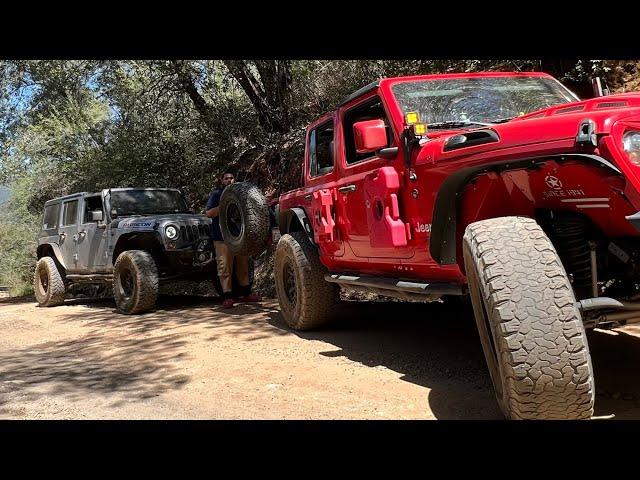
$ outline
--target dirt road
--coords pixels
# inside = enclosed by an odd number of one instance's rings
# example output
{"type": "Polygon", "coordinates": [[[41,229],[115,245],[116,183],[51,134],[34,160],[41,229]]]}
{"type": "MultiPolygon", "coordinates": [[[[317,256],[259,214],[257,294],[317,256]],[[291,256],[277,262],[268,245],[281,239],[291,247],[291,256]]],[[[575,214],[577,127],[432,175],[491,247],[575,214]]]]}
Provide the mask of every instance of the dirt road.
{"type": "MultiPolygon", "coordinates": [[[[310,333],[295,333],[286,328],[274,301],[224,310],[214,298],[162,296],[157,311],[139,316],[117,315],[112,301],[70,301],[63,307],[37,308],[32,300],[0,300],[0,418],[29,419],[444,419],[500,419],[470,311],[443,305],[353,303],[336,312],[335,321],[326,330],[310,333]]],[[[640,327],[628,327],[613,332],[594,331],[589,337],[596,377],[596,415],[640,419],[640,327]]]]}

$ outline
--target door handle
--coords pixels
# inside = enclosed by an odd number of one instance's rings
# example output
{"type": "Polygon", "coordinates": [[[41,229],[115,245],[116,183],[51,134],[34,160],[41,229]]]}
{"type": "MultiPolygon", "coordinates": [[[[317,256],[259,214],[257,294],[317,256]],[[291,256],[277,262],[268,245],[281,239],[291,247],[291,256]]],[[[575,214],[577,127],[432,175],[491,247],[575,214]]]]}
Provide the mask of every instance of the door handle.
{"type": "Polygon", "coordinates": [[[304,199],[307,200],[311,200],[312,198],[312,194],[306,194],[308,195],[304,195],[304,199]]]}
{"type": "Polygon", "coordinates": [[[342,193],[348,193],[356,191],[357,187],[355,184],[352,184],[338,188],[338,191],[342,193]]]}

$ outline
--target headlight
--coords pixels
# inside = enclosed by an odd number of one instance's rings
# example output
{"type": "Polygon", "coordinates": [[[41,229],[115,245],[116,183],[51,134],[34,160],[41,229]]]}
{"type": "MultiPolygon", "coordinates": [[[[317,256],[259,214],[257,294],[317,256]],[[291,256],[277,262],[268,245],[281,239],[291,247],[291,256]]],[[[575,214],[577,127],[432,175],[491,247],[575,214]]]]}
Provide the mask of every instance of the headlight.
{"type": "Polygon", "coordinates": [[[165,234],[169,240],[175,240],[178,236],[178,230],[175,226],[171,225],[165,228],[165,234]]]}
{"type": "Polygon", "coordinates": [[[636,131],[629,131],[623,135],[623,146],[624,150],[627,154],[630,161],[636,165],[640,166],[640,132],[636,131]]]}

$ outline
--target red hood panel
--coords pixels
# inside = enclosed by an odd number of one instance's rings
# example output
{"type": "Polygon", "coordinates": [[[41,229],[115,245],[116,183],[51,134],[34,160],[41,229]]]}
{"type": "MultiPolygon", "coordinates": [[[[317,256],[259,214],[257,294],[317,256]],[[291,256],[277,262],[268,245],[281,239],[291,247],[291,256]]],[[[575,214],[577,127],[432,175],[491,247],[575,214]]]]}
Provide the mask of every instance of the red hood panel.
{"type": "MultiPolygon", "coordinates": [[[[614,123],[622,119],[640,121],[640,93],[634,93],[613,95],[565,104],[531,113],[517,118],[509,122],[488,127],[498,133],[500,140],[496,142],[463,148],[447,152],[442,151],[446,140],[452,136],[461,133],[461,130],[442,132],[434,132],[436,136],[428,141],[418,154],[416,165],[438,161],[451,160],[479,153],[536,144],[567,141],[572,142],[578,133],[579,126],[583,120],[589,119],[595,122],[597,135],[609,135],[614,123]]],[[[567,143],[569,147],[573,144],[567,143]]]]}

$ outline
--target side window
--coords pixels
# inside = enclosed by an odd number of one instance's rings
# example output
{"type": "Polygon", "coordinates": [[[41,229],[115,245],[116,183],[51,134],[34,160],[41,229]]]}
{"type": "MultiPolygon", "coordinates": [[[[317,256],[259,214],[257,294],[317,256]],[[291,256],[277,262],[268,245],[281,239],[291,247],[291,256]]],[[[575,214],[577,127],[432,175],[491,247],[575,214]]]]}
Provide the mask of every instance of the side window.
{"type": "Polygon", "coordinates": [[[92,196],[90,197],[85,197],[83,219],[83,223],[91,223],[95,221],[92,218],[92,211],[103,211],[102,205],[102,201],[101,196],[92,196]]]}
{"type": "Polygon", "coordinates": [[[356,149],[354,135],[353,125],[358,122],[368,120],[382,119],[385,122],[387,135],[387,147],[391,146],[393,141],[393,136],[389,121],[385,112],[380,98],[377,96],[345,112],[343,122],[346,156],[346,163],[350,164],[362,161],[376,156],[372,153],[357,154],[356,149]]]}
{"type": "Polygon", "coordinates": [[[310,132],[309,139],[309,145],[308,149],[309,155],[309,168],[310,176],[313,177],[326,174],[332,171],[334,167],[333,149],[334,143],[334,129],[332,121],[319,126],[310,132]]]}
{"type": "Polygon", "coordinates": [[[43,218],[43,223],[42,230],[48,230],[57,228],[60,209],[60,204],[56,203],[45,207],[43,218]]]}
{"type": "Polygon", "coordinates": [[[77,220],[78,200],[75,200],[64,203],[63,212],[63,217],[62,226],[76,225],[77,220]]]}

